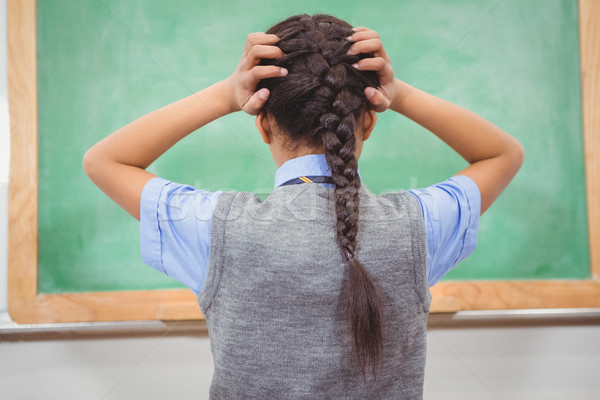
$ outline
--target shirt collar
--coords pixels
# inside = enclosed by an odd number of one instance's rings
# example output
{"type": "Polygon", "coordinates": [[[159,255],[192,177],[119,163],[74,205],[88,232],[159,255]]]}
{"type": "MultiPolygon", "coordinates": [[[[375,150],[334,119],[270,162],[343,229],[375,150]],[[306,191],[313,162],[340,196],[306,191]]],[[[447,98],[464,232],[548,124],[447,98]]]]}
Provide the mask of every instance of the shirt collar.
{"type": "MultiPolygon", "coordinates": [[[[311,154],[287,160],[275,173],[274,188],[278,187],[289,180],[304,176],[318,175],[325,176],[331,176],[331,171],[328,165],[324,154],[311,154]]],[[[325,186],[333,186],[330,184],[321,184],[325,186]]]]}

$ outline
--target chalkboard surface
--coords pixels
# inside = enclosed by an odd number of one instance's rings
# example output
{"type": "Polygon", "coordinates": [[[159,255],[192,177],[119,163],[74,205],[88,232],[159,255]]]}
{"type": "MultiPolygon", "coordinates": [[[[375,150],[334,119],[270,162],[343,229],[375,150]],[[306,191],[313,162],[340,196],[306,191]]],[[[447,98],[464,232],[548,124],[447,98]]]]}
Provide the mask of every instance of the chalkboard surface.
{"type": "MultiPolygon", "coordinates": [[[[141,263],[139,252],[139,224],[109,200],[86,177],[81,167],[83,153],[100,139],[138,117],[223,79],[236,67],[248,32],[262,31],[287,16],[299,13],[330,13],[357,25],[369,26],[380,33],[394,67],[396,76],[426,91],[473,110],[515,136],[525,147],[526,162],[514,181],[481,220],[477,250],[445,278],[450,280],[585,279],[590,277],[582,135],[577,2],[573,0],[413,1],[383,0],[372,2],[350,0],[325,2],[239,1],[212,2],[193,0],[149,1],[77,1],[41,0],[37,3],[39,142],[39,293],[53,293],[178,288],[182,285],[141,263]]],[[[170,180],[191,184],[206,190],[246,190],[265,196],[272,190],[275,165],[249,116],[238,112],[214,122],[189,136],[150,167],[150,171],[170,180]]],[[[444,180],[466,166],[466,162],[429,132],[396,113],[380,113],[378,126],[365,146],[360,162],[361,177],[372,192],[424,187],[444,180]]]]}

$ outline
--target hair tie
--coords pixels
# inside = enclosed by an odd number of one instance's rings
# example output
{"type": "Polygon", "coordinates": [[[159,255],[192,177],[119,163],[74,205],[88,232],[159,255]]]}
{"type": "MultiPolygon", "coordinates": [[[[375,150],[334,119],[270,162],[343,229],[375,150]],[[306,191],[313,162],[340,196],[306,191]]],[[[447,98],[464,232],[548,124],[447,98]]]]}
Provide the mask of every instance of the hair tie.
{"type": "Polygon", "coordinates": [[[345,250],[346,254],[347,260],[350,261],[354,259],[354,254],[348,250],[345,250]]]}

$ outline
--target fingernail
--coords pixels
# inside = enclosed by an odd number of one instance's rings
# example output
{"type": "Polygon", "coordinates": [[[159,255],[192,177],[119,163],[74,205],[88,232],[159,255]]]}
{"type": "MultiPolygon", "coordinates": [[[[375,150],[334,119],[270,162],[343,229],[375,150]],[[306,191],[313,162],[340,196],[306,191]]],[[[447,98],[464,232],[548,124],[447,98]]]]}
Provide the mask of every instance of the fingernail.
{"type": "Polygon", "coordinates": [[[352,36],[349,36],[345,38],[346,40],[351,41],[352,41],[352,36]]]}
{"type": "Polygon", "coordinates": [[[281,74],[282,76],[286,76],[288,74],[288,70],[284,68],[281,69],[281,74]]]}
{"type": "Polygon", "coordinates": [[[347,53],[349,55],[354,55],[355,53],[353,49],[351,48],[350,48],[347,53]]]}
{"type": "Polygon", "coordinates": [[[261,89],[258,94],[260,98],[264,100],[268,99],[269,95],[269,90],[267,89],[261,89]]]}
{"type": "Polygon", "coordinates": [[[371,98],[374,95],[375,91],[374,89],[369,87],[370,88],[367,88],[365,93],[367,98],[371,98]]]}
{"type": "Polygon", "coordinates": [[[359,69],[359,67],[357,63],[352,64],[352,67],[356,68],[354,69],[359,69]]]}

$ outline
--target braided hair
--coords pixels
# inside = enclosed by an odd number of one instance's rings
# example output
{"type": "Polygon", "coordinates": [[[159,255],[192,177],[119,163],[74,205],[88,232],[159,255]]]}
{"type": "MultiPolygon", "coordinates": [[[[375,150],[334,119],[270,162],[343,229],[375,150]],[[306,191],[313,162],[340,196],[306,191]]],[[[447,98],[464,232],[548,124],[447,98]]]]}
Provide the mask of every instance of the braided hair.
{"type": "Polygon", "coordinates": [[[332,16],[319,14],[293,16],[271,27],[266,33],[277,35],[281,40],[276,44],[286,55],[276,60],[263,60],[263,64],[274,64],[288,69],[287,77],[264,79],[258,86],[270,89],[270,96],[262,111],[273,116],[278,126],[293,143],[299,143],[324,150],[335,186],[334,193],[336,217],[335,232],[342,258],[348,263],[348,284],[345,292],[347,321],[353,341],[353,348],[364,379],[367,366],[372,366],[374,377],[383,352],[383,316],[381,296],[373,279],[356,257],[356,239],[358,228],[360,178],[357,171],[358,165],[355,155],[355,133],[358,119],[372,107],[363,92],[367,86],[378,87],[378,79],[374,72],[357,70],[352,65],[368,55],[347,55],[348,50],[353,43],[346,38],[354,33],[349,24],[332,16]]]}

